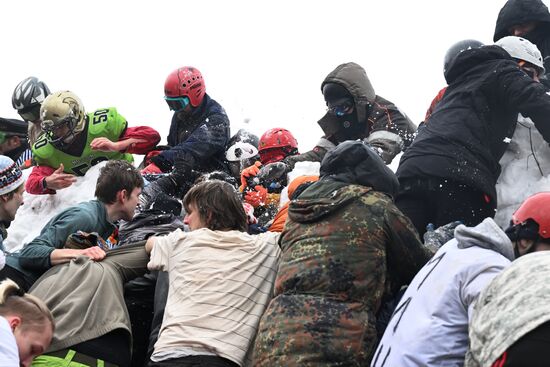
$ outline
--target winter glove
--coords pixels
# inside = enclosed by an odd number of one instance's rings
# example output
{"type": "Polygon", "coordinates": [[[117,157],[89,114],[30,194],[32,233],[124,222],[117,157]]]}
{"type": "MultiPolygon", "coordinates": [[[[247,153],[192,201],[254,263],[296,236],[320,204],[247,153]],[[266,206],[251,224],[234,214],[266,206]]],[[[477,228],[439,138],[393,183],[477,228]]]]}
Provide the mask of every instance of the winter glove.
{"type": "Polygon", "coordinates": [[[161,169],[154,164],[156,163],[151,163],[148,165],[143,169],[142,169],[140,173],[143,174],[159,174],[163,173],[161,169]]]}
{"type": "Polygon", "coordinates": [[[246,203],[250,204],[251,205],[255,208],[259,206],[263,206],[266,205],[266,201],[268,194],[267,189],[260,185],[255,185],[254,190],[250,190],[246,192],[244,198],[246,203]]]}
{"type": "Polygon", "coordinates": [[[456,227],[463,223],[459,221],[454,221],[438,228],[434,229],[435,227],[432,223],[428,224],[427,229],[423,237],[424,239],[424,247],[434,254],[439,250],[439,248],[447,242],[454,238],[454,231],[456,227]]]}
{"type": "Polygon", "coordinates": [[[379,155],[383,160],[385,164],[390,164],[394,157],[400,152],[401,148],[397,142],[382,138],[373,139],[367,142],[379,155]]]}
{"type": "Polygon", "coordinates": [[[262,167],[262,163],[258,161],[256,161],[253,165],[244,169],[241,173],[241,191],[243,191],[248,185],[247,179],[255,177],[259,172],[261,167],[262,167]]]}

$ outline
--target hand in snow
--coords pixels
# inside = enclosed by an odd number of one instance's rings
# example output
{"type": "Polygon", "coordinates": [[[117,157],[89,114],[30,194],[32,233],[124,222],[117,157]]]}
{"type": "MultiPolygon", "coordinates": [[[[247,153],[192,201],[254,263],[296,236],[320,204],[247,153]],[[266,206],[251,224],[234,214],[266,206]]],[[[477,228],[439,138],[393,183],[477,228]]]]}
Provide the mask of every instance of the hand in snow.
{"type": "Polygon", "coordinates": [[[45,178],[46,187],[47,189],[58,190],[71,186],[76,180],[75,176],[71,174],[64,173],[64,165],[60,163],[60,167],[54,171],[51,175],[45,178]]]}
{"type": "Polygon", "coordinates": [[[443,245],[447,242],[454,238],[454,231],[456,227],[463,223],[459,221],[454,221],[438,228],[434,230],[434,225],[430,223],[427,227],[427,230],[423,236],[424,240],[424,245],[430,252],[435,253],[443,245]]]}
{"type": "Polygon", "coordinates": [[[122,147],[121,144],[123,142],[114,142],[104,137],[98,137],[100,138],[96,138],[90,143],[90,147],[94,150],[96,150],[108,152],[121,151],[125,149],[125,147],[122,147]]]}
{"type": "Polygon", "coordinates": [[[100,261],[105,258],[106,254],[104,250],[103,250],[97,246],[94,246],[81,250],[81,255],[87,256],[88,257],[95,261],[100,261]]]}
{"type": "Polygon", "coordinates": [[[253,206],[254,208],[265,205],[267,197],[267,189],[260,185],[256,185],[253,190],[247,191],[244,197],[245,202],[253,206]]]}
{"type": "Polygon", "coordinates": [[[253,165],[244,169],[241,173],[241,181],[242,187],[243,189],[247,187],[248,186],[247,179],[251,178],[256,176],[260,170],[261,166],[262,168],[262,163],[258,161],[256,161],[253,165]]]}

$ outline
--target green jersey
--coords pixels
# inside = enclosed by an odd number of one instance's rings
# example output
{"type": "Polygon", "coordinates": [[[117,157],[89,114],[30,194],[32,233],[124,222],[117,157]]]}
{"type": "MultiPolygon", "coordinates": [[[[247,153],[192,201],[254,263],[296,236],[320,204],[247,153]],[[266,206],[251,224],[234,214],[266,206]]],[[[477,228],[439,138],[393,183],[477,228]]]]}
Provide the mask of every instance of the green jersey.
{"type": "Polygon", "coordinates": [[[130,153],[114,152],[105,152],[92,150],[90,144],[95,138],[104,137],[116,142],[126,129],[127,123],[123,116],[118,114],[116,108],[105,108],[87,114],[85,124],[85,130],[81,134],[87,133],[87,137],[85,141],[85,146],[79,151],[83,152],[78,156],[69,154],[53,146],[47,139],[45,134],[41,135],[32,147],[33,157],[38,165],[45,165],[54,168],[60,167],[61,162],[64,166],[64,172],[74,174],[79,176],[83,176],[89,168],[102,161],[114,159],[126,160],[133,163],[133,157],[130,153]]]}

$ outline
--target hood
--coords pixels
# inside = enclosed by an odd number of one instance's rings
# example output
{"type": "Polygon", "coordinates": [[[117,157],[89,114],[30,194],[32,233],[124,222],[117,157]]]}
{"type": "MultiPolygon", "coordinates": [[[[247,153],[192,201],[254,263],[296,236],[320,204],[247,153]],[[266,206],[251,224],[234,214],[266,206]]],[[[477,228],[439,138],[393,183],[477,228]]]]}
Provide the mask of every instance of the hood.
{"type": "Polygon", "coordinates": [[[345,207],[355,200],[372,190],[371,188],[357,185],[349,185],[345,183],[331,180],[322,180],[314,183],[300,194],[299,198],[291,201],[288,210],[288,217],[296,222],[303,223],[315,222],[345,207]]]}
{"type": "Polygon", "coordinates": [[[485,218],[483,222],[474,227],[467,227],[464,225],[459,225],[455,230],[455,238],[458,243],[458,247],[463,249],[475,246],[495,251],[507,258],[508,260],[513,261],[515,257],[512,243],[504,231],[496,224],[492,218],[485,218]]]}
{"type": "MultiPolygon", "coordinates": [[[[348,62],[340,65],[330,73],[327,76],[321,84],[321,92],[325,84],[330,83],[335,83],[344,87],[353,97],[357,112],[357,120],[360,122],[366,121],[367,117],[368,106],[374,102],[376,95],[371,83],[364,69],[359,65],[352,62],[348,62]]],[[[324,125],[335,122],[331,114],[327,113],[318,123],[325,131],[324,125]]]]}
{"type": "Polygon", "coordinates": [[[458,54],[455,58],[450,61],[448,69],[446,69],[444,75],[446,80],[449,85],[456,81],[471,70],[491,60],[502,60],[504,59],[513,60],[509,54],[501,47],[494,45],[490,45],[488,46],[484,46],[479,48],[466,50],[458,54]]]}
{"type": "Polygon", "coordinates": [[[297,177],[291,181],[287,188],[288,197],[291,198],[293,197],[296,190],[299,186],[305,183],[311,182],[315,182],[319,180],[319,176],[313,175],[303,175],[297,177]]]}
{"type": "Polygon", "coordinates": [[[354,184],[373,188],[376,191],[382,192],[392,197],[396,195],[399,188],[399,183],[394,173],[386,166],[381,158],[374,150],[364,143],[357,141],[347,141],[340,144],[335,148],[326,154],[320,166],[320,176],[322,180],[330,179],[348,184],[354,184]]]}
{"type": "MultiPolygon", "coordinates": [[[[497,19],[493,41],[495,42],[504,37],[509,35],[509,29],[515,25],[527,23],[533,21],[541,22],[544,28],[550,28],[550,14],[545,4],[540,0],[509,0],[500,11],[497,19]]],[[[525,38],[530,39],[526,34],[525,38]]]]}
{"type": "Polygon", "coordinates": [[[523,256],[516,260],[505,270],[494,279],[480,295],[475,306],[475,311],[469,325],[470,349],[468,353],[466,366],[490,366],[506,350],[524,335],[546,322],[550,321],[550,314],[548,310],[550,299],[550,251],[541,251],[523,256]]]}

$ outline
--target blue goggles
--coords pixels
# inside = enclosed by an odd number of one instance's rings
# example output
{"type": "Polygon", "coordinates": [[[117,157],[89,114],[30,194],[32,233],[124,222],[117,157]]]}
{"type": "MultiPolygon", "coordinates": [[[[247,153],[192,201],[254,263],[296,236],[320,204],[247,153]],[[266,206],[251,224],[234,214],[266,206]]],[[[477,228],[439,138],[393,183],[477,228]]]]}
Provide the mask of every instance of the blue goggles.
{"type": "Polygon", "coordinates": [[[171,110],[175,112],[179,112],[183,110],[189,105],[190,101],[188,97],[168,97],[164,97],[170,109],[171,110]]]}
{"type": "Polygon", "coordinates": [[[343,101],[330,106],[327,108],[328,112],[338,117],[341,117],[349,114],[353,112],[353,110],[354,104],[352,100],[347,99],[343,101]]]}

